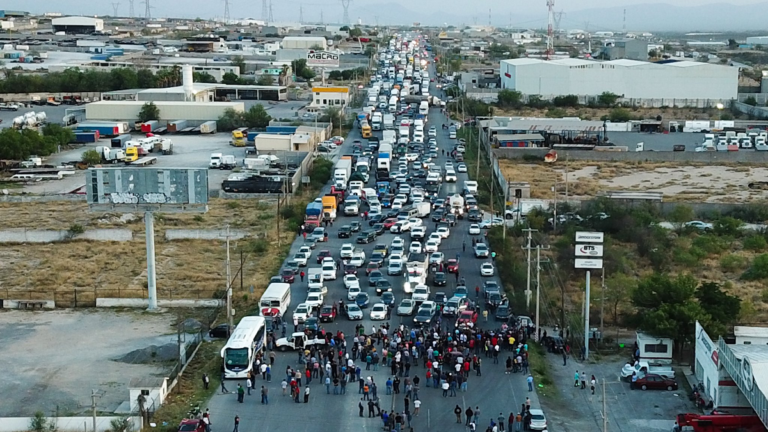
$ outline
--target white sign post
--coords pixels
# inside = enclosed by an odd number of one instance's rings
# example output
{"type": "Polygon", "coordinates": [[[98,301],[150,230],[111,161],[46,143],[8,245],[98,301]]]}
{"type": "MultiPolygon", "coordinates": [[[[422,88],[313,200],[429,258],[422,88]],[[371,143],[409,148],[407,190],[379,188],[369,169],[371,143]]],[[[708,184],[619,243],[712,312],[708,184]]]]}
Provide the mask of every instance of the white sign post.
{"type": "Polygon", "coordinates": [[[575,248],[575,269],[586,269],[586,279],[585,306],[584,316],[585,318],[584,327],[584,360],[588,359],[589,351],[589,331],[590,280],[591,275],[590,270],[603,268],[603,251],[604,233],[600,232],[582,232],[580,231],[575,233],[575,240],[577,244],[575,248]]]}

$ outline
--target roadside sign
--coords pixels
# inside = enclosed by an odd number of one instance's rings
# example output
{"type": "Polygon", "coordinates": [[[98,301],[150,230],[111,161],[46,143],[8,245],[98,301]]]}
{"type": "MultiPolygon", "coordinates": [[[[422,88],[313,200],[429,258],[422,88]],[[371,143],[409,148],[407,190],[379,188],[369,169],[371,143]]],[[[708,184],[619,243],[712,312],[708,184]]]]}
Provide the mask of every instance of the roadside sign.
{"type": "Polygon", "coordinates": [[[340,63],[340,56],[337,54],[325,51],[308,51],[306,59],[308,67],[333,67],[338,68],[340,63]]]}
{"type": "Polygon", "coordinates": [[[589,257],[598,258],[603,256],[603,246],[594,244],[580,244],[575,246],[575,257],[589,257]]]}
{"type": "Polygon", "coordinates": [[[589,232],[577,231],[575,234],[575,242],[596,243],[604,243],[604,233],[600,232],[589,232]]]}
{"type": "Polygon", "coordinates": [[[603,259],[581,259],[577,258],[575,261],[575,268],[580,269],[602,269],[603,265],[603,259]]]}

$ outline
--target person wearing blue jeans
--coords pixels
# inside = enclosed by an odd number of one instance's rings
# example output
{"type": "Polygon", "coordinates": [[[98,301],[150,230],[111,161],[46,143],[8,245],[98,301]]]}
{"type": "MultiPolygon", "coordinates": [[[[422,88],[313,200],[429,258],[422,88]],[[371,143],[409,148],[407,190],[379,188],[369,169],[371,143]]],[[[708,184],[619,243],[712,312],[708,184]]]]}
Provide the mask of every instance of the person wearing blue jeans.
{"type": "Polygon", "coordinates": [[[529,374],[527,378],[527,380],[529,392],[532,392],[533,390],[533,379],[532,375],[529,374]]]}
{"type": "Polygon", "coordinates": [[[261,403],[266,405],[267,403],[268,405],[268,390],[266,387],[262,386],[261,391],[261,403]]]}
{"type": "Polygon", "coordinates": [[[325,380],[325,384],[327,392],[327,394],[330,394],[330,386],[331,382],[330,377],[326,376],[325,380]]]}

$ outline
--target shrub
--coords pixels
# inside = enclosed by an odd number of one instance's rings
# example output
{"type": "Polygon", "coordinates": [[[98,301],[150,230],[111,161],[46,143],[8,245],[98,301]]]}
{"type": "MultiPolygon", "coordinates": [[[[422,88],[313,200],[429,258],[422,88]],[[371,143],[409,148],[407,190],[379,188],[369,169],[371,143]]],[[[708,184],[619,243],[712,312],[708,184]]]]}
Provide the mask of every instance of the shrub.
{"type": "Polygon", "coordinates": [[[244,248],[247,252],[251,253],[262,254],[266,252],[269,248],[269,243],[264,239],[256,239],[248,242],[244,248]]]}
{"type": "Polygon", "coordinates": [[[723,271],[733,273],[744,269],[748,265],[746,258],[735,254],[731,254],[723,256],[720,260],[720,266],[723,271]]]}
{"type": "Polygon", "coordinates": [[[228,201],[226,205],[228,209],[233,210],[240,208],[240,203],[236,201],[228,201]]]}
{"type": "Polygon", "coordinates": [[[741,235],[742,233],[743,222],[735,218],[728,216],[717,219],[713,225],[713,231],[718,235],[724,236],[722,235],[732,236],[736,237],[741,235]]]}
{"type": "Polygon", "coordinates": [[[755,257],[749,269],[744,272],[741,277],[744,280],[760,280],[768,278],[768,254],[762,254],[756,257],[755,257]]]}
{"type": "Polygon", "coordinates": [[[765,238],[761,235],[751,235],[743,240],[743,244],[744,248],[749,250],[756,251],[761,251],[765,249],[768,244],[765,238]]]}
{"type": "Polygon", "coordinates": [[[728,246],[727,241],[714,235],[707,234],[705,235],[701,235],[695,238],[692,243],[693,247],[697,248],[704,252],[704,256],[709,255],[718,254],[724,251],[728,246]]]}

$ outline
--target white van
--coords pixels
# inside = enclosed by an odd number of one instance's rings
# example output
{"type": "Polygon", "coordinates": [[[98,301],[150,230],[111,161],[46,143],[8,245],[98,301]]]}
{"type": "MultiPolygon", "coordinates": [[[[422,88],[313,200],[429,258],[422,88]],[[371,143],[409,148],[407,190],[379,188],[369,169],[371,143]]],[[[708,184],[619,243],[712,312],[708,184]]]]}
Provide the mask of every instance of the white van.
{"type": "Polygon", "coordinates": [[[259,303],[261,316],[273,316],[277,312],[279,312],[280,316],[284,316],[290,306],[291,300],[290,284],[286,283],[271,283],[263,294],[259,303]]]}

